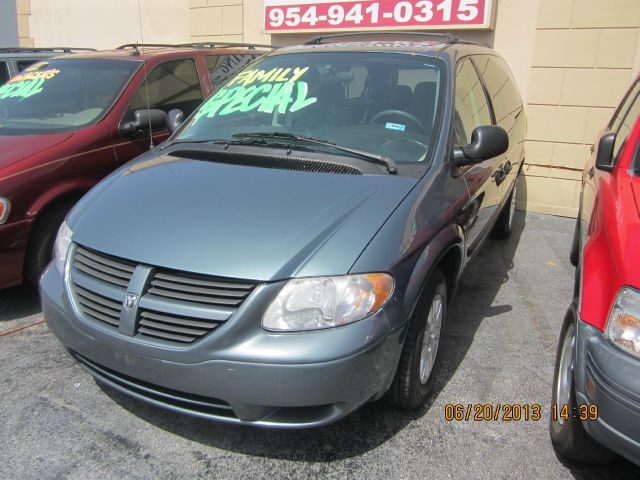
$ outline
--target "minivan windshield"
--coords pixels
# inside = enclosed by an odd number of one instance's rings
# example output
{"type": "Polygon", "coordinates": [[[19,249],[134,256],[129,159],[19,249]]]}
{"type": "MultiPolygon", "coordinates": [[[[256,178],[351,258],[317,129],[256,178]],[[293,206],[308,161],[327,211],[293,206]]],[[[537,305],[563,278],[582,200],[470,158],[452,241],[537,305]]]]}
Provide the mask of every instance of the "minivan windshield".
{"type": "Polygon", "coordinates": [[[52,59],[35,63],[0,87],[0,135],[23,134],[27,133],[42,134],[75,130],[88,125],[100,118],[108,111],[141,63],[136,61],[101,59],[52,59]]]}
{"type": "Polygon", "coordinates": [[[244,136],[285,139],[294,135],[326,140],[340,146],[389,157],[398,164],[406,163],[423,164],[430,158],[430,146],[438,130],[437,125],[442,102],[443,68],[439,60],[431,57],[393,53],[349,52],[311,52],[273,55],[258,61],[231,79],[196,111],[173,140],[177,142],[217,140],[236,141],[244,136]]]}

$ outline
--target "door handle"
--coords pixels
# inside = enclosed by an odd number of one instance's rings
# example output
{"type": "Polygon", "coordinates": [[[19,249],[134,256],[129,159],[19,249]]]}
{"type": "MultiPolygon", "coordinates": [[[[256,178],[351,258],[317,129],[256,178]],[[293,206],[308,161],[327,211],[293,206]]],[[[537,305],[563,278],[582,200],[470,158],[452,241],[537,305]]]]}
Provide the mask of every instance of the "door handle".
{"type": "Polygon", "coordinates": [[[590,179],[594,179],[593,178],[595,174],[595,168],[593,167],[590,168],[592,169],[589,169],[587,173],[588,173],[590,179]]]}
{"type": "Polygon", "coordinates": [[[507,161],[503,168],[503,171],[505,175],[509,173],[512,169],[512,165],[510,161],[507,161]]]}

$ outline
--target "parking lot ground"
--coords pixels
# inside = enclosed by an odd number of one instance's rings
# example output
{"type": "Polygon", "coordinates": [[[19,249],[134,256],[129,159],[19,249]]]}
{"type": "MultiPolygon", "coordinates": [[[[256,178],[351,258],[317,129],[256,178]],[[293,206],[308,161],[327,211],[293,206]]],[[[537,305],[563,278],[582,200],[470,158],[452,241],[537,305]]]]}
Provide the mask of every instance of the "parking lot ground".
{"type": "MultiPolygon", "coordinates": [[[[574,272],[567,258],[575,221],[551,216],[517,213],[514,235],[507,241],[489,240],[465,273],[449,316],[441,348],[441,367],[430,404],[416,413],[401,413],[381,402],[371,403],[335,425],[308,431],[277,431],[219,424],[176,414],[146,405],[97,384],[60,349],[57,341],[44,324],[0,337],[0,479],[104,478],[384,478],[401,479],[424,478],[553,479],[558,478],[603,479],[640,478],[640,468],[622,459],[605,468],[562,462],[555,455],[548,436],[552,378],[556,344],[563,315],[571,299],[574,272]],[[445,422],[445,404],[541,404],[541,421],[445,422]]],[[[0,292],[0,332],[28,324],[41,318],[36,294],[23,287],[0,292]]]]}

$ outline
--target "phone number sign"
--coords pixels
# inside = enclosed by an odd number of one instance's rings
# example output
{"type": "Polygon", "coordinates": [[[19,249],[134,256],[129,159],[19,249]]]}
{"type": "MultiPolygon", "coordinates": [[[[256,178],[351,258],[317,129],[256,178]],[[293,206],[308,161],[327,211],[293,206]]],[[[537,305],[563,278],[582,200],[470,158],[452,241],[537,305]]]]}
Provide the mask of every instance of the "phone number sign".
{"type": "Polygon", "coordinates": [[[313,2],[306,2],[295,0],[264,0],[264,32],[269,33],[295,33],[325,31],[355,31],[429,29],[493,29],[495,11],[494,4],[496,0],[439,0],[395,1],[388,0],[370,1],[335,1],[317,0],[313,2]]]}

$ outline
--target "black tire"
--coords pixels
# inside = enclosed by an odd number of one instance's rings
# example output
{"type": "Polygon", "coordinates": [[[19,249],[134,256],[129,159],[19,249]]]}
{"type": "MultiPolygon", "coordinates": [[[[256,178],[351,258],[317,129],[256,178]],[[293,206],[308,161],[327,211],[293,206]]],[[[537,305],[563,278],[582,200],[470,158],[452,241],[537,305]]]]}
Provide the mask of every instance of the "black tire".
{"type": "Polygon", "coordinates": [[[26,253],[24,268],[24,278],[26,282],[35,288],[38,288],[38,283],[41,275],[52,258],[53,248],[54,242],[59,228],[66,215],[74,204],[74,201],[63,201],[44,211],[36,221],[31,233],[26,253]]]}
{"type": "Polygon", "coordinates": [[[427,399],[433,388],[435,376],[439,366],[437,348],[428,379],[424,384],[420,378],[420,361],[427,321],[427,317],[431,308],[433,301],[437,294],[441,297],[442,311],[442,317],[441,327],[445,325],[447,304],[447,287],[446,280],[442,272],[437,269],[431,275],[424,289],[410,322],[395,377],[390,388],[389,395],[390,402],[398,408],[405,410],[414,410],[422,406],[427,399]]]}
{"type": "Polygon", "coordinates": [[[491,235],[493,238],[504,239],[508,238],[511,234],[513,223],[513,213],[515,210],[515,205],[517,193],[517,186],[519,179],[519,175],[517,175],[515,181],[514,186],[507,201],[503,207],[495,224],[492,230],[491,235]]]}
{"type": "MultiPolygon", "coordinates": [[[[558,455],[569,459],[592,464],[606,464],[612,462],[617,455],[599,443],[588,434],[579,419],[575,419],[571,417],[560,424],[560,419],[555,421],[550,415],[550,433],[552,444],[558,455]]],[[[558,405],[558,385],[560,374],[562,353],[566,342],[575,342],[575,333],[576,325],[574,316],[571,310],[566,315],[558,344],[556,363],[554,377],[552,399],[552,405],[556,405],[559,413],[564,405],[558,405]]],[[[571,373],[566,377],[570,383],[570,391],[569,400],[567,404],[568,412],[574,412],[573,408],[577,406],[573,370],[574,346],[569,346],[570,350],[571,373]]]]}
{"type": "Polygon", "coordinates": [[[573,266],[577,267],[579,263],[579,259],[580,251],[579,253],[580,233],[580,212],[576,221],[576,222],[572,244],[570,254],[570,261],[573,266]]]}

